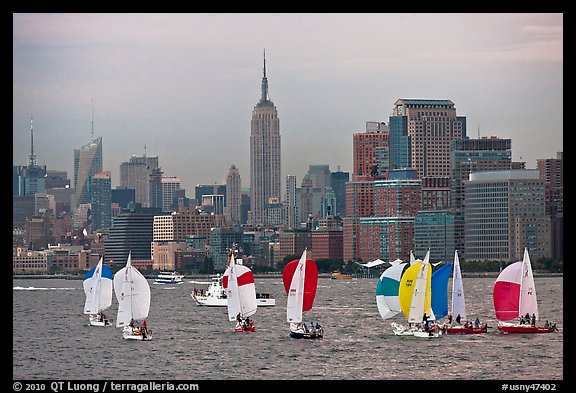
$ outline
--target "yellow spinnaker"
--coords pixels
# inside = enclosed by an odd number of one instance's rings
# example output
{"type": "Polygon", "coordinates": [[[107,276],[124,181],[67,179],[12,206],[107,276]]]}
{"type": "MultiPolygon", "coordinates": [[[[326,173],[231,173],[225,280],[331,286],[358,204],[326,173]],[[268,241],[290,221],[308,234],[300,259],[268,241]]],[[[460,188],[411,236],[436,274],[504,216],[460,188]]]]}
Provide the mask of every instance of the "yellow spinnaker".
{"type": "Polygon", "coordinates": [[[423,267],[423,262],[418,262],[408,268],[403,275],[400,282],[399,291],[399,300],[401,309],[407,319],[411,322],[422,322],[423,313],[425,312],[429,317],[432,313],[431,306],[431,276],[432,270],[428,264],[426,280],[426,290],[424,302],[424,308],[418,320],[410,321],[409,315],[417,277],[423,267]]]}

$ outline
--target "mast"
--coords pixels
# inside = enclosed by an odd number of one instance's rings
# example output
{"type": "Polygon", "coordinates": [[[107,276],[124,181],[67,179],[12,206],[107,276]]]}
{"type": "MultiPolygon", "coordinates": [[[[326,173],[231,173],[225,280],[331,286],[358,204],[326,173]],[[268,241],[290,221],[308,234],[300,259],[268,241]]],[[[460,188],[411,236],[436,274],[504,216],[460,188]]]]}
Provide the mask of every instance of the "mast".
{"type": "Polygon", "coordinates": [[[34,151],[33,132],[33,118],[31,113],[30,127],[31,137],[31,152],[29,156],[29,167],[33,167],[36,166],[36,157],[34,151]]]}
{"type": "Polygon", "coordinates": [[[94,140],[94,118],[93,101],[93,97],[92,99],[92,109],[91,126],[91,140],[94,140]]]}

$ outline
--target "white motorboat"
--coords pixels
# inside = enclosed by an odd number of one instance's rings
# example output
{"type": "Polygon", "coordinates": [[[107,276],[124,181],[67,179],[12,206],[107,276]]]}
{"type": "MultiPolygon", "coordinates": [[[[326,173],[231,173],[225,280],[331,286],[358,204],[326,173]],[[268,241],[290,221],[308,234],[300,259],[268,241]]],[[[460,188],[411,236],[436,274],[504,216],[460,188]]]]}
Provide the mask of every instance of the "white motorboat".
{"type": "MultiPolygon", "coordinates": [[[[198,305],[227,307],[228,303],[222,283],[223,276],[219,274],[216,276],[211,278],[211,283],[191,281],[192,284],[210,284],[206,290],[197,290],[190,295],[198,305]]],[[[258,307],[275,306],[275,299],[270,293],[256,293],[256,303],[258,307]]]]}
{"type": "Polygon", "coordinates": [[[155,284],[182,284],[183,282],[184,275],[177,273],[179,272],[172,271],[170,272],[164,271],[159,274],[155,280],[155,284]]]}

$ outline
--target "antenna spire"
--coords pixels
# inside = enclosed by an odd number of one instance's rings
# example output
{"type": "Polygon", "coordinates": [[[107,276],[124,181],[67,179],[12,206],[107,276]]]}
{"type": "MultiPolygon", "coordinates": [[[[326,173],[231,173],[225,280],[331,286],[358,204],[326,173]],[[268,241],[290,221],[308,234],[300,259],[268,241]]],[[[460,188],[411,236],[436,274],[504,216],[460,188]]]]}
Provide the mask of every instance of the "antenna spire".
{"type": "Polygon", "coordinates": [[[268,91],[268,83],[266,75],[266,67],[265,52],[265,48],[264,50],[263,74],[262,83],[262,94],[260,102],[262,103],[267,102],[269,102],[268,91]]]}
{"type": "Polygon", "coordinates": [[[265,54],[265,50],[264,48],[263,55],[263,75],[265,79],[266,77],[266,63],[265,54]]]}
{"type": "Polygon", "coordinates": [[[31,166],[31,167],[36,165],[36,161],[34,151],[33,132],[33,117],[31,113],[30,125],[31,139],[31,152],[29,156],[29,166],[31,166]]]}
{"type": "Polygon", "coordinates": [[[91,127],[91,140],[94,140],[94,116],[93,101],[93,97],[92,99],[92,110],[91,127]]]}

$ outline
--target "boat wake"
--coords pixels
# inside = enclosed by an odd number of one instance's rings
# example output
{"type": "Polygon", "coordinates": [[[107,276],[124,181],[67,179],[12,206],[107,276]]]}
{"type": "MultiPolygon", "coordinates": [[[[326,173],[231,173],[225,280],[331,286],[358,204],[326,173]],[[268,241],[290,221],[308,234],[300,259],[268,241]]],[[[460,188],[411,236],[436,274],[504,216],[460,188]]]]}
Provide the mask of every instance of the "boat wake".
{"type": "Polygon", "coordinates": [[[14,289],[12,290],[27,290],[31,291],[42,290],[74,290],[78,288],[62,287],[25,287],[17,286],[12,288],[14,289]]]}

